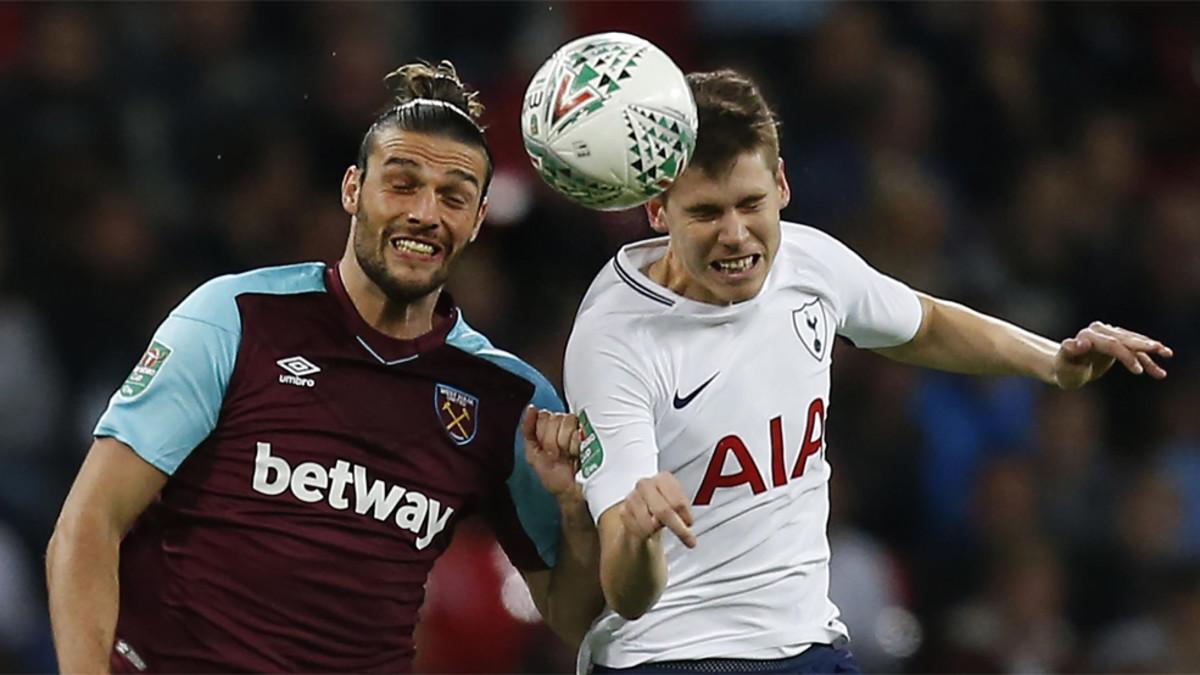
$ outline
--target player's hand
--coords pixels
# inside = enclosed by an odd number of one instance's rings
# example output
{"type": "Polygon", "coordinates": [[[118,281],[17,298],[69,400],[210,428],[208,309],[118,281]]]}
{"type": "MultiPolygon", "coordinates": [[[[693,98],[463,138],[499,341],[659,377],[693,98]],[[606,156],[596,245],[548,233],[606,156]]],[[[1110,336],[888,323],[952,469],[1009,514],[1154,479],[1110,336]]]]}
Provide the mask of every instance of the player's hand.
{"type": "Polygon", "coordinates": [[[525,457],[548,492],[557,498],[579,491],[574,478],[577,469],[580,450],[580,441],[577,416],[567,413],[556,413],[537,409],[531,405],[526,408],[522,422],[522,431],[525,442],[525,457]]]}
{"type": "Polygon", "coordinates": [[[1056,382],[1061,389],[1076,389],[1102,376],[1118,361],[1130,372],[1136,375],[1146,373],[1156,379],[1166,378],[1167,372],[1156,362],[1154,357],[1169,358],[1173,356],[1173,351],[1158,341],[1138,333],[1096,321],[1080,331],[1074,337],[1063,340],[1056,355],[1054,367],[1056,382]]]}
{"type": "Polygon", "coordinates": [[[687,500],[677,479],[670,473],[664,471],[651,477],[640,479],[621,505],[620,515],[626,532],[641,539],[647,539],[665,527],[670,530],[689,548],[695,548],[697,541],[690,529],[693,520],[687,500]]]}

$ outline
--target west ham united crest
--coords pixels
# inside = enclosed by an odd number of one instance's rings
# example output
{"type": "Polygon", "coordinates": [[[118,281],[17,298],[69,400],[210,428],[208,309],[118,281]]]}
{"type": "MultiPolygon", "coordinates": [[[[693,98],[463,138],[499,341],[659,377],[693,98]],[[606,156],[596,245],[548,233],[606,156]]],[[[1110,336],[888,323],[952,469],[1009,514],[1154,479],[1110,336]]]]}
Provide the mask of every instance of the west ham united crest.
{"type": "Polygon", "coordinates": [[[793,311],[793,326],[800,340],[806,348],[818,361],[822,361],[831,347],[826,314],[820,299],[816,298],[793,311]]]}
{"type": "Polygon", "coordinates": [[[459,446],[468,443],[476,436],[478,412],[478,398],[453,387],[439,383],[435,387],[434,407],[450,439],[459,446]]]}

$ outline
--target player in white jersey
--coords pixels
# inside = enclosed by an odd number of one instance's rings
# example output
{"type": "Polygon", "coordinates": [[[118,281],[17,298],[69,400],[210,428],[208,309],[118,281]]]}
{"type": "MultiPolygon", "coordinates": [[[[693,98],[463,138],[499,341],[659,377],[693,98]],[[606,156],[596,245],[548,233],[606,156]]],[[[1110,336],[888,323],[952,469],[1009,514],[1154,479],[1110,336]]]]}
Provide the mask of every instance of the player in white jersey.
{"type": "Polygon", "coordinates": [[[830,471],[825,446],[831,360],[835,335],[903,362],[965,373],[1026,375],[1069,389],[1098,378],[1118,359],[1134,374],[1167,375],[1151,356],[1170,357],[1167,346],[1137,333],[1095,322],[1060,344],[952,303],[924,295],[876,271],[842,243],[810,227],[779,221],[789,197],[774,117],[751,81],[732,71],[688,75],[701,117],[698,144],[690,166],[665,195],[646,206],[652,227],[668,236],[625,246],[594,281],[580,308],[566,353],[565,384],[570,405],[580,416],[583,445],[579,476],[601,536],[601,582],[610,609],[594,624],[581,659],[599,672],[857,672],[836,607],[829,599],[828,486],[830,471]]]}

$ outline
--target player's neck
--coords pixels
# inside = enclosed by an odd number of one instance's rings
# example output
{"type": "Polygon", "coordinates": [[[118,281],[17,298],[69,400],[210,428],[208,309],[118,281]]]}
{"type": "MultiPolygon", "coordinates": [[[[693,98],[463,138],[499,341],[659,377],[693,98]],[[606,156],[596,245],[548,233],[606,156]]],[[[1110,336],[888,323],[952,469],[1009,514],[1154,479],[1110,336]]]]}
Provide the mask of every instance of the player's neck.
{"type": "Polygon", "coordinates": [[[702,303],[720,305],[728,304],[721,301],[710,294],[698,283],[691,276],[684,267],[682,263],[668,244],[666,254],[641,270],[653,282],[668,289],[678,295],[702,303]]]}
{"type": "Polygon", "coordinates": [[[433,329],[434,312],[441,288],[411,302],[401,303],[390,299],[379,286],[372,281],[356,262],[343,259],[339,264],[338,270],[347,293],[357,312],[371,327],[392,338],[410,340],[429,333],[433,329]]]}

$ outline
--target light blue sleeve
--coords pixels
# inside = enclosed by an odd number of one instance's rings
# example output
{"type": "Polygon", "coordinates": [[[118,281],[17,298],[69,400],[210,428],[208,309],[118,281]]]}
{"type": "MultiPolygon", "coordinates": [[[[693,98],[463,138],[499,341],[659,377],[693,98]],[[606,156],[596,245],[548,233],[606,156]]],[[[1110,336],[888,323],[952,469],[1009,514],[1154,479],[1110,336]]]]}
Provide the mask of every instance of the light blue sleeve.
{"type": "MultiPolygon", "coordinates": [[[[543,562],[551,568],[556,564],[561,535],[561,518],[557,501],[544,487],[532,468],[525,460],[524,440],[520,415],[515,422],[515,435],[513,469],[506,483],[522,528],[536,548],[543,562]]],[[[496,348],[481,334],[473,330],[461,318],[447,338],[447,343],[492,363],[532,383],[535,388],[530,403],[536,407],[554,412],[565,412],[565,406],[552,384],[537,370],[514,355],[496,348]]]]}
{"type": "MultiPolygon", "coordinates": [[[[544,487],[532,468],[525,459],[524,438],[519,417],[515,437],[513,470],[507,481],[509,492],[524,530],[536,546],[539,554],[548,567],[553,568],[556,563],[561,534],[561,517],[557,501],[544,487]]],[[[553,412],[565,412],[565,406],[552,385],[539,373],[531,367],[526,366],[532,374],[535,390],[531,402],[535,407],[553,412]]]]}
{"type": "Polygon", "coordinates": [[[241,334],[234,286],[226,276],[203,284],[178,306],[158,328],[145,354],[110,401],[95,429],[94,435],[112,437],[126,444],[149,463],[170,476],[215,427],[226,389],[236,361],[241,334]]]}

